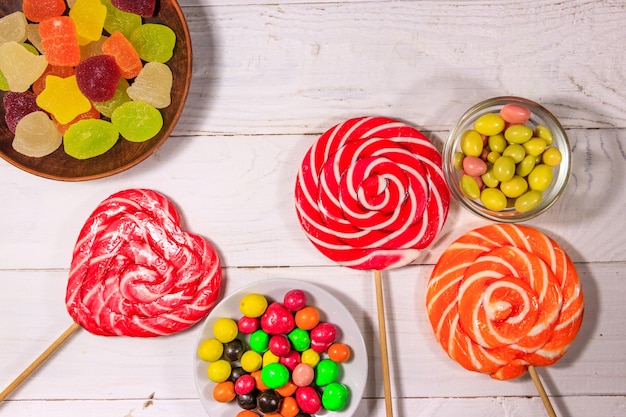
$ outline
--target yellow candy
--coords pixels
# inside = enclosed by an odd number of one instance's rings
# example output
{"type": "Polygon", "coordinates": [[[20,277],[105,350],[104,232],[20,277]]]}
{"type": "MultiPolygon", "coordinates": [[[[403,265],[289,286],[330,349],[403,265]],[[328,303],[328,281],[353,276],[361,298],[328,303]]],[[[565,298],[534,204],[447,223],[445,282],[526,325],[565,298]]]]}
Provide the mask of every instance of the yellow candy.
{"type": "Polygon", "coordinates": [[[235,339],[238,334],[238,328],[237,324],[233,319],[227,318],[219,318],[214,324],[213,329],[214,337],[218,340],[223,343],[227,343],[235,339]]]}
{"type": "Polygon", "coordinates": [[[77,0],[68,15],[73,19],[76,26],[76,30],[80,45],[85,45],[92,41],[96,41],[101,38],[105,20],[107,13],[107,8],[101,4],[100,0],[77,0]]]}
{"type": "Polygon", "coordinates": [[[501,211],[505,209],[507,204],[507,199],[505,195],[499,189],[495,188],[485,188],[480,195],[480,199],[484,206],[489,209],[495,211],[501,211]]]}
{"type": "Polygon", "coordinates": [[[91,108],[91,103],[80,91],[76,80],[76,76],[72,76],[65,78],[50,75],[46,77],[46,87],[36,99],[37,105],[41,108],[54,116],[59,123],[63,124],[67,124],[79,115],[88,112],[91,108]]]}
{"type": "Polygon", "coordinates": [[[309,365],[313,368],[315,368],[319,362],[320,360],[320,356],[317,352],[312,349],[308,349],[304,351],[303,351],[301,355],[301,362],[309,365]]]}
{"type": "Polygon", "coordinates": [[[474,129],[482,135],[489,136],[497,135],[503,131],[505,125],[505,121],[500,115],[493,113],[486,113],[477,119],[474,124],[474,129]]]}
{"type": "Polygon", "coordinates": [[[505,139],[510,143],[514,143],[521,144],[531,139],[533,134],[533,130],[529,127],[525,125],[517,124],[519,125],[512,125],[507,128],[504,133],[505,139]]]}

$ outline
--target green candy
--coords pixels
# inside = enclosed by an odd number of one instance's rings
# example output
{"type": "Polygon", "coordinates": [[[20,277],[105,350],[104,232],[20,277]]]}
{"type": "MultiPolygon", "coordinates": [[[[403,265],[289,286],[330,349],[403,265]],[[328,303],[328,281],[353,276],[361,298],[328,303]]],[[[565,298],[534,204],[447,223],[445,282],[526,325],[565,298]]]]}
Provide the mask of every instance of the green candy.
{"type": "Polygon", "coordinates": [[[129,40],[142,60],[149,62],[167,63],[172,57],[176,41],[176,36],[173,30],[166,25],[158,24],[152,24],[148,23],[142,25],[134,30],[129,40]]]}
{"type": "Polygon", "coordinates": [[[110,118],[117,107],[124,103],[131,101],[131,99],[127,93],[127,91],[129,84],[127,80],[121,77],[117,85],[116,90],[112,98],[106,101],[100,102],[92,102],[93,106],[103,115],[110,118]]]}
{"type": "Polygon", "coordinates": [[[299,351],[297,352],[302,352],[309,348],[311,342],[309,334],[306,330],[300,328],[296,328],[288,334],[288,337],[294,350],[299,351]]]}
{"type": "Polygon", "coordinates": [[[257,330],[250,335],[249,343],[252,350],[259,353],[262,353],[268,350],[269,341],[270,337],[267,333],[262,330],[257,330]]]}
{"type": "Polygon", "coordinates": [[[112,5],[111,0],[101,0],[101,3],[106,7],[107,11],[106,17],[104,23],[104,29],[109,33],[113,33],[117,31],[121,32],[127,39],[131,36],[133,31],[137,28],[142,25],[142,17],[139,15],[122,11],[112,5]]]}
{"type": "Polygon", "coordinates": [[[330,359],[322,359],[318,364],[316,368],[316,374],[315,381],[316,385],[321,386],[327,385],[335,381],[339,374],[339,368],[338,364],[330,359]]]}
{"type": "Polygon", "coordinates": [[[133,142],[143,142],[152,138],[157,135],[163,126],[163,118],[158,109],[144,102],[138,101],[130,101],[122,104],[115,109],[111,117],[111,121],[117,128],[122,136],[126,139],[133,142]]]}
{"type": "Polygon", "coordinates": [[[280,363],[272,363],[263,367],[261,371],[261,379],[269,388],[273,389],[277,389],[283,386],[288,382],[289,378],[289,372],[288,368],[284,365],[280,363]]]}
{"type": "Polygon", "coordinates": [[[81,120],[69,127],[63,138],[64,149],[67,154],[77,159],[81,160],[91,158],[103,154],[112,148],[119,139],[119,131],[113,124],[107,121],[99,119],[86,119],[81,120]]]}
{"type": "Polygon", "coordinates": [[[325,409],[331,411],[337,411],[343,409],[346,405],[348,401],[349,397],[349,392],[348,388],[344,385],[338,382],[334,382],[329,384],[325,388],[322,395],[322,404],[325,409]]]}

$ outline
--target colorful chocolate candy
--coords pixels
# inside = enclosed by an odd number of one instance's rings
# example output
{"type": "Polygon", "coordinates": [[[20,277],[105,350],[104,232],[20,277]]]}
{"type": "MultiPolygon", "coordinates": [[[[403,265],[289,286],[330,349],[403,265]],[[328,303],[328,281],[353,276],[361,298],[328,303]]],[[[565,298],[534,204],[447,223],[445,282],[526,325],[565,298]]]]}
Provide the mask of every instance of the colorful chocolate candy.
{"type": "Polygon", "coordinates": [[[323,409],[334,411],[345,409],[349,401],[349,388],[340,382],[342,374],[341,363],[350,359],[350,347],[338,342],[333,344],[338,334],[336,326],[327,322],[320,322],[320,313],[315,307],[307,304],[307,294],[301,290],[295,289],[284,293],[283,302],[269,300],[261,294],[253,293],[244,295],[238,304],[242,315],[236,324],[232,318],[219,317],[213,324],[213,336],[200,342],[197,356],[207,363],[207,375],[215,385],[213,393],[214,400],[221,402],[230,396],[230,389],[216,388],[225,380],[234,382],[235,400],[241,409],[253,411],[258,415],[280,413],[285,416],[316,414],[323,409]],[[314,326],[307,320],[308,330],[298,327],[295,315],[307,309],[315,309],[314,326]],[[250,333],[239,332],[233,340],[233,333],[241,327],[240,322],[246,319],[251,319],[260,324],[260,328],[250,333]],[[237,342],[236,353],[230,352],[232,342],[237,342]],[[319,345],[316,350],[309,347],[314,340],[319,345]],[[335,352],[330,353],[329,346],[336,346],[335,352]],[[224,336],[224,326],[228,328],[227,337],[224,336]]]}

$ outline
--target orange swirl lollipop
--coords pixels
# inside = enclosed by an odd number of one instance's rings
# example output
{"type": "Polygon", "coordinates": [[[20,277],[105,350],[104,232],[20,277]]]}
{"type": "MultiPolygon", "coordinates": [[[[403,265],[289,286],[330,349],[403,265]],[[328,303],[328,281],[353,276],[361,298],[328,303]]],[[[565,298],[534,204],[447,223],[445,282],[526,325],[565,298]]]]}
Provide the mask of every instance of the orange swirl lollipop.
{"type": "Polygon", "coordinates": [[[204,317],[217,302],[221,280],[220,262],[216,253],[206,240],[199,236],[181,230],[179,216],[173,205],[162,194],[146,189],[131,189],[118,192],[101,202],[88,219],[80,232],[75,248],[70,270],[66,298],[67,309],[72,318],[89,332],[100,335],[153,336],[167,335],[187,329],[204,317]]]}
{"type": "Polygon", "coordinates": [[[446,249],[435,266],[428,284],[426,300],[428,316],[437,339],[448,355],[466,369],[489,374],[495,379],[506,380],[522,376],[529,366],[550,366],[562,357],[576,336],[583,318],[583,294],[576,270],[570,258],[555,241],[533,228],[514,224],[495,224],[476,229],[460,237],[446,249]]]}

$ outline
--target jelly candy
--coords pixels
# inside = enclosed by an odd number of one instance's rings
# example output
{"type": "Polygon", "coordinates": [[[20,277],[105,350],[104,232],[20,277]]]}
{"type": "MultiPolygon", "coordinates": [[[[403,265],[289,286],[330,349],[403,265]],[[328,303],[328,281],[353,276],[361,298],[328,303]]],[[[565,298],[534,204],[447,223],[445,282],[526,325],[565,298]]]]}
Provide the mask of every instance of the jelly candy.
{"type": "Polygon", "coordinates": [[[92,41],[95,41],[101,38],[107,11],[106,7],[100,3],[100,0],[78,0],[70,10],[69,15],[74,21],[76,26],[76,32],[81,44],[84,45],[92,41]]]}
{"type": "Polygon", "coordinates": [[[144,67],[136,78],[132,85],[128,88],[127,92],[131,99],[139,101],[143,101],[157,108],[164,108],[170,105],[171,101],[172,77],[172,73],[169,67],[165,64],[154,62],[147,62],[144,67]]]}
{"type": "Polygon", "coordinates": [[[119,139],[119,133],[116,127],[110,122],[99,119],[87,119],[79,121],[68,128],[63,138],[64,149],[66,153],[74,158],[84,160],[103,154],[112,148],[119,139]]]}
{"type": "Polygon", "coordinates": [[[75,71],[73,67],[59,66],[48,65],[46,69],[43,73],[32,85],[32,91],[36,94],[34,95],[38,95],[45,89],[46,81],[46,77],[49,75],[54,75],[62,78],[66,78],[75,74],[75,71]]]}
{"type": "Polygon", "coordinates": [[[48,155],[56,150],[62,144],[62,137],[51,120],[45,112],[41,111],[37,111],[27,115],[21,119],[16,128],[15,136],[12,143],[13,148],[18,152],[31,157],[42,157],[48,155]]]}
{"type": "Polygon", "coordinates": [[[120,32],[128,39],[136,28],[142,25],[142,19],[140,15],[133,13],[129,13],[121,10],[112,5],[111,0],[102,0],[102,4],[107,8],[107,15],[104,24],[104,29],[110,34],[116,32],[120,32]]]}
{"type": "Polygon", "coordinates": [[[176,36],[173,30],[167,26],[160,24],[147,23],[134,30],[131,36],[130,41],[142,60],[149,62],[156,62],[165,63],[171,59],[176,41],[176,36]]]}
{"type": "Polygon", "coordinates": [[[113,97],[109,100],[101,102],[94,102],[93,104],[96,109],[104,116],[110,118],[112,115],[114,110],[122,104],[131,100],[127,93],[129,85],[128,81],[124,78],[119,78],[117,86],[113,97]]]}
{"type": "Polygon", "coordinates": [[[26,28],[26,36],[28,41],[42,54],[46,53],[45,52],[42,46],[42,41],[41,37],[39,33],[39,24],[33,23],[29,23],[26,28]]]}
{"type": "Polygon", "coordinates": [[[156,0],[111,0],[112,5],[122,11],[139,15],[143,17],[149,17],[153,16],[156,6],[156,0]]]}
{"type": "Polygon", "coordinates": [[[46,87],[37,98],[37,104],[44,110],[48,112],[62,124],[68,123],[80,114],[89,111],[92,105],[90,101],[82,94],[78,86],[75,75],[65,78],[50,75],[46,77],[46,87]]]}
{"type": "Polygon", "coordinates": [[[94,102],[99,102],[106,101],[112,98],[115,92],[120,76],[120,70],[113,57],[108,55],[98,55],[86,59],[80,62],[76,67],[76,80],[79,88],[85,97],[94,102]]]}
{"type": "Polygon", "coordinates": [[[26,39],[26,32],[27,20],[23,13],[18,11],[7,15],[1,18],[0,19],[0,43],[11,42],[11,41],[18,42],[24,42],[26,39]]]}
{"type": "Polygon", "coordinates": [[[163,125],[163,118],[159,110],[146,103],[138,101],[129,101],[121,105],[114,110],[111,119],[112,123],[117,127],[123,137],[128,140],[134,142],[142,142],[153,138],[161,129],[163,125]]]}
{"type": "Polygon", "coordinates": [[[101,55],[103,54],[102,46],[104,42],[109,38],[103,35],[96,41],[91,42],[85,45],[80,45],[81,56],[81,60],[94,56],[101,55]]]}
{"type": "Polygon", "coordinates": [[[73,120],[68,123],[64,124],[59,123],[56,119],[53,118],[53,123],[54,121],[58,131],[63,135],[64,135],[69,128],[69,127],[81,120],[90,119],[99,119],[101,114],[93,105],[92,107],[88,112],[80,114],[73,119],[73,120]]]}
{"type": "Polygon", "coordinates": [[[23,0],[22,5],[22,9],[25,16],[29,21],[36,22],[40,22],[49,18],[61,16],[64,12],[66,8],[65,0],[23,0]]]}
{"type": "Polygon", "coordinates": [[[16,126],[23,117],[33,112],[41,110],[36,102],[36,95],[30,91],[26,91],[22,92],[7,92],[3,98],[3,104],[5,111],[5,119],[8,129],[13,133],[15,133],[16,126]]]}
{"type": "Polygon", "coordinates": [[[9,91],[9,87],[8,82],[6,78],[2,72],[0,70],[0,90],[5,91],[9,91]]]}
{"type": "Polygon", "coordinates": [[[66,66],[76,66],[80,61],[81,57],[75,23],[69,16],[61,16],[48,19],[39,24],[39,33],[42,39],[42,47],[45,51],[45,55],[49,63],[53,65],[66,66]]]}
{"type": "Polygon", "coordinates": [[[121,32],[113,32],[107,40],[102,45],[103,53],[110,55],[114,58],[121,71],[122,76],[127,79],[134,78],[138,75],[142,68],[142,62],[137,52],[133,46],[121,32]]]}
{"type": "Polygon", "coordinates": [[[28,90],[31,86],[45,70],[48,64],[45,57],[40,55],[34,55],[20,44],[12,41],[0,45],[0,69],[7,81],[10,91],[21,92],[28,90]]]}

